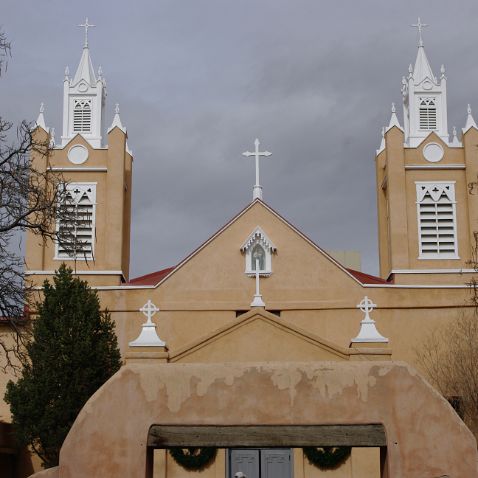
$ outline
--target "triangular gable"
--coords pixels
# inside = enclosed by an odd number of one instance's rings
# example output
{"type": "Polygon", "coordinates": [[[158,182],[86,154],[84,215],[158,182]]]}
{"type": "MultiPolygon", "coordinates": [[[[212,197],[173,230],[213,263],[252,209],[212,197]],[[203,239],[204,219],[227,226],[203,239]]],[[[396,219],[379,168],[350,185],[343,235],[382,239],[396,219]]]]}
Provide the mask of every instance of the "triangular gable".
{"type": "MultiPolygon", "coordinates": [[[[177,273],[189,262],[212,242],[233,224],[236,222],[257,204],[261,205],[274,216],[285,225],[300,237],[313,248],[333,264],[348,277],[358,284],[363,285],[358,278],[310,239],[263,201],[259,199],[256,199],[246,207],[200,246],[189,255],[166,275],[161,277],[161,279],[154,285],[154,289],[160,286],[177,273]]],[[[154,276],[154,273],[148,275],[154,276]]]]}
{"type": "Polygon", "coordinates": [[[300,360],[349,360],[349,351],[300,328],[291,323],[276,316],[260,308],[253,308],[225,326],[219,328],[208,334],[177,350],[170,352],[169,362],[201,362],[202,354],[207,358],[203,361],[215,361],[214,359],[222,361],[230,361],[271,360],[265,349],[266,344],[270,350],[275,350],[277,354],[277,360],[289,360],[294,361],[294,352],[309,354],[309,357],[300,356],[300,360]],[[258,322],[266,326],[262,331],[272,330],[276,329],[276,334],[269,333],[263,337],[264,348],[258,347],[261,337],[254,336],[253,325],[258,322]],[[248,352],[241,343],[241,338],[244,343],[244,336],[259,356],[250,357],[248,352]],[[281,349],[277,349],[277,341],[287,345],[281,349]],[[212,348],[216,348],[216,353],[211,353],[212,348]],[[265,358],[261,357],[261,353],[265,353],[265,358]],[[235,333],[238,339],[233,338],[235,333]],[[218,352],[223,355],[218,357],[218,352]]]}

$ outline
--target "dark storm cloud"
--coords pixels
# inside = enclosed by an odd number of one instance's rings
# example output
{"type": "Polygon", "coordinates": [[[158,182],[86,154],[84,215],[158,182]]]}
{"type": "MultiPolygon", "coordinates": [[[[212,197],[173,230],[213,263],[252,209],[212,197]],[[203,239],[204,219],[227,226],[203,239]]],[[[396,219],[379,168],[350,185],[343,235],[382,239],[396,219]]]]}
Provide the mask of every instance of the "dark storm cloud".
{"type": "Polygon", "coordinates": [[[14,119],[35,118],[40,101],[47,103],[47,124],[56,127],[57,138],[61,135],[62,75],[66,64],[74,71],[81,55],[82,31],[75,26],[87,16],[97,27],[90,32],[90,47],[95,68],[102,64],[108,83],[107,123],[111,121],[114,103],[119,102],[135,158],[133,196],[132,274],[137,275],[177,263],[250,201],[254,174],[252,161],[241,156],[242,151],[252,148],[255,136],[274,155],[263,162],[262,179],[265,200],[324,248],[360,250],[365,271],[377,273],[377,256],[374,153],[380,142],[380,128],[388,122],[392,100],[400,105],[400,79],[416,56],[416,32],[408,26],[419,16],[430,25],[424,32],[426,50],[436,75],[442,62],[447,65],[449,124],[463,127],[467,102],[478,105],[478,31],[475,27],[478,5],[474,0],[463,1],[452,10],[449,2],[432,0],[396,2],[325,2],[314,0],[220,1],[214,0],[82,2],[81,6],[58,0],[49,0],[39,10],[35,1],[3,1],[1,22],[14,47],[7,75],[0,82],[2,115],[14,119]]]}

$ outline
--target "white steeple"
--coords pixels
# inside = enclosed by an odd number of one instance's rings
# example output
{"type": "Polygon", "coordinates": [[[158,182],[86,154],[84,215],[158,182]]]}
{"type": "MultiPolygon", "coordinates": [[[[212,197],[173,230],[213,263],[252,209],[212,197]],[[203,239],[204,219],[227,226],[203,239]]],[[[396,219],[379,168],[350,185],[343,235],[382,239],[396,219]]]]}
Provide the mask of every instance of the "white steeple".
{"type": "Polygon", "coordinates": [[[106,92],[106,83],[100,68],[96,77],[90,55],[88,40],[88,28],[96,26],[88,23],[88,17],[85,22],[79,26],[85,28],[85,39],[81,58],[74,77],[70,77],[68,66],[65,70],[64,88],[63,123],[62,146],[66,145],[76,134],[81,134],[93,147],[98,148],[102,146],[102,139],[106,92]]]}
{"type": "Polygon", "coordinates": [[[434,130],[447,145],[449,140],[447,120],[446,79],[444,66],[441,67],[441,75],[439,80],[434,75],[425,51],[422,35],[422,29],[429,25],[421,23],[420,17],[418,22],[412,26],[417,28],[419,34],[418,51],[414,68],[410,64],[408,76],[402,79],[402,89],[404,109],[405,142],[408,146],[416,147],[434,130]]]}
{"type": "Polygon", "coordinates": [[[41,103],[38,117],[35,123],[35,127],[39,127],[43,128],[47,133],[49,130],[46,125],[44,115],[44,103],[41,103]]]}

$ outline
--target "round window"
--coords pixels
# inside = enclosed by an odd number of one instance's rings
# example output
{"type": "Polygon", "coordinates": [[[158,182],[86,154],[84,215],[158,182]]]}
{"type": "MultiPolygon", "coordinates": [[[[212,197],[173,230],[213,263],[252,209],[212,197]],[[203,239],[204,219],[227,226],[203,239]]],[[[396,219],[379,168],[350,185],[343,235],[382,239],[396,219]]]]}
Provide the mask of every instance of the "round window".
{"type": "Polygon", "coordinates": [[[426,160],[433,163],[438,162],[443,158],[444,154],[444,150],[443,150],[442,146],[437,143],[429,143],[423,147],[423,155],[426,160]]]}
{"type": "Polygon", "coordinates": [[[71,163],[78,165],[82,164],[87,161],[88,157],[88,150],[82,145],[74,145],[69,149],[68,154],[68,158],[71,163]]]}

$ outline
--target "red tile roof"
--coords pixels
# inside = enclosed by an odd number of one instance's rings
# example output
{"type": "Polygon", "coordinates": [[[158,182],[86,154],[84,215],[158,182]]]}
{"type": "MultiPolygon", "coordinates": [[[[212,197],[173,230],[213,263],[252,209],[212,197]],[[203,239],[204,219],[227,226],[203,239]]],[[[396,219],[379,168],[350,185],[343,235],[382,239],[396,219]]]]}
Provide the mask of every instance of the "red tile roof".
{"type": "Polygon", "coordinates": [[[170,267],[159,271],[148,274],[132,279],[124,285],[135,285],[139,286],[148,285],[155,285],[157,284],[172,271],[174,270],[176,266],[170,267]]]}
{"type": "MultiPolygon", "coordinates": [[[[156,285],[171,272],[177,267],[174,266],[155,272],[132,279],[124,285],[148,286],[152,286],[156,285]]],[[[389,284],[391,283],[381,278],[358,271],[352,269],[346,268],[347,271],[354,276],[357,280],[363,284],[389,284]]]]}
{"type": "Polygon", "coordinates": [[[354,276],[357,280],[363,284],[386,284],[390,285],[392,283],[388,281],[381,278],[348,268],[346,268],[347,271],[354,276]]]}

